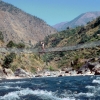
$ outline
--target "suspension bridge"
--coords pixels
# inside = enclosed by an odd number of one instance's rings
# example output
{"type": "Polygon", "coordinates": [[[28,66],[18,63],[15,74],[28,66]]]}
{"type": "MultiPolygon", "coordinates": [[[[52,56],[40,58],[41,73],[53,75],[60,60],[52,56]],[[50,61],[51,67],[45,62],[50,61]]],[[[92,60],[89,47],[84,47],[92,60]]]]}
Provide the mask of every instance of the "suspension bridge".
{"type": "Polygon", "coordinates": [[[43,49],[45,50],[40,49],[42,50],[38,50],[38,48],[33,48],[25,49],[27,48],[21,49],[13,48],[9,48],[3,47],[5,48],[0,48],[0,53],[7,53],[7,52],[11,53],[9,52],[14,53],[35,53],[42,52],[40,53],[45,52],[55,52],[59,51],[57,52],[62,51],[71,51],[85,48],[93,48],[99,46],[100,46],[100,41],[95,41],[97,42],[93,42],[82,44],[80,44],[72,46],[66,46],[60,47],[48,48],[43,49]]]}

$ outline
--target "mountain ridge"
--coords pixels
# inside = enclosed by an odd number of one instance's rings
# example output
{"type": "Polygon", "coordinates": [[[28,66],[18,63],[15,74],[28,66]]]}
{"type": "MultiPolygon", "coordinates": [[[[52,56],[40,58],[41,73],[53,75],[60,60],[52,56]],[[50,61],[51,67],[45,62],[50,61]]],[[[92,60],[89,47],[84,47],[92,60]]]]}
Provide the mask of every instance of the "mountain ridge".
{"type": "Polygon", "coordinates": [[[55,28],[59,31],[66,30],[67,27],[74,28],[78,26],[85,25],[89,22],[95,19],[100,16],[100,11],[92,11],[94,12],[89,12],[83,13],[77,17],[67,23],[66,23],[60,27],[60,29],[55,28]]]}
{"type": "Polygon", "coordinates": [[[10,4],[6,3],[2,1],[0,1],[0,32],[1,30],[4,36],[4,40],[6,44],[7,43],[11,40],[17,42],[22,42],[22,41],[26,43],[29,43],[30,40],[32,44],[34,44],[38,41],[42,41],[46,35],[53,34],[57,32],[53,27],[49,26],[46,22],[39,18],[35,16],[33,16],[29,14],[14,6],[10,4]]]}
{"type": "Polygon", "coordinates": [[[52,26],[59,31],[60,31],[59,28],[60,28],[65,24],[69,22],[67,20],[66,22],[62,22],[52,26]]]}

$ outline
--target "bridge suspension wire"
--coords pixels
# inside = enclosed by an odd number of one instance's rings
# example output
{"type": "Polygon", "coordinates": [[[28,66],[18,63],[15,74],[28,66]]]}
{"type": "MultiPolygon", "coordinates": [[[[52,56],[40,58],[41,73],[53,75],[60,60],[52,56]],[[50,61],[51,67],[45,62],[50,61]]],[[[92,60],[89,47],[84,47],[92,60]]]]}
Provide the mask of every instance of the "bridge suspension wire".
{"type": "Polygon", "coordinates": [[[25,49],[11,48],[0,48],[0,53],[7,53],[5,52],[9,53],[7,52],[12,53],[37,53],[42,52],[40,53],[45,52],[55,52],[59,51],[57,52],[62,51],[71,51],[85,48],[91,48],[95,47],[100,46],[100,41],[95,41],[97,42],[93,42],[82,44],[80,44],[72,46],[56,47],[52,48],[45,48],[43,51],[42,49],[38,50],[38,48],[32,48],[28,49],[24,48],[25,49]]]}
{"type": "Polygon", "coordinates": [[[100,46],[100,41],[95,41],[97,42],[93,42],[82,44],[80,44],[72,46],[65,46],[67,47],[63,46],[65,47],[60,47],[50,48],[46,49],[45,53],[46,52],[50,52],[61,51],[71,51],[85,48],[91,48],[95,47],[100,46]]]}

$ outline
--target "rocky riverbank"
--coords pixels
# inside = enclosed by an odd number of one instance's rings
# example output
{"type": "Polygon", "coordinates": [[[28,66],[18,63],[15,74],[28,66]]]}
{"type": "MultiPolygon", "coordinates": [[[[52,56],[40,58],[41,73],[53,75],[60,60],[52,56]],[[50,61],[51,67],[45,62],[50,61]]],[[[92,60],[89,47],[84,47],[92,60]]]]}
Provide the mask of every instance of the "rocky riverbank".
{"type": "Polygon", "coordinates": [[[34,76],[32,74],[27,72],[24,70],[20,68],[17,68],[15,72],[14,72],[10,69],[8,69],[4,68],[4,70],[1,66],[0,68],[0,79],[14,79],[27,78],[32,78],[34,76]]]}
{"type": "Polygon", "coordinates": [[[100,62],[98,57],[98,61],[95,61],[93,62],[94,59],[92,58],[90,59],[83,64],[84,65],[79,68],[81,69],[75,70],[71,67],[67,68],[69,67],[62,68],[61,70],[57,71],[53,71],[45,70],[39,71],[35,74],[34,74],[27,72],[21,68],[17,68],[15,71],[14,73],[11,69],[5,69],[7,68],[3,69],[4,68],[0,67],[0,79],[15,79],[26,78],[41,77],[56,77],[69,76],[73,76],[84,75],[82,76],[89,75],[100,75],[100,62]]]}
{"type": "Polygon", "coordinates": [[[76,76],[83,75],[81,76],[90,75],[100,75],[100,58],[94,59],[96,58],[92,58],[87,60],[86,60],[82,66],[77,70],[76,70],[71,67],[65,67],[58,71],[49,71],[47,70],[41,71],[34,75],[34,77],[55,77],[70,76],[76,76]]]}

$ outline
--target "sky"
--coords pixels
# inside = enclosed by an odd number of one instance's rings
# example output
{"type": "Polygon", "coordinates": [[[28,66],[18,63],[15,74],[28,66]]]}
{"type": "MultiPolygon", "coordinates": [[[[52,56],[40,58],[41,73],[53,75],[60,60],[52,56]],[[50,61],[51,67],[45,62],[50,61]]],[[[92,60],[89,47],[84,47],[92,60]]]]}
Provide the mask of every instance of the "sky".
{"type": "Polygon", "coordinates": [[[100,11],[100,0],[1,0],[3,1],[11,4],[15,6],[32,15],[37,16],[37,17],[42,19],[48,24],[52,26],[61,22],[70,21],[74,19],[76,17],[83,13],[94,11],[100,11]]]}

